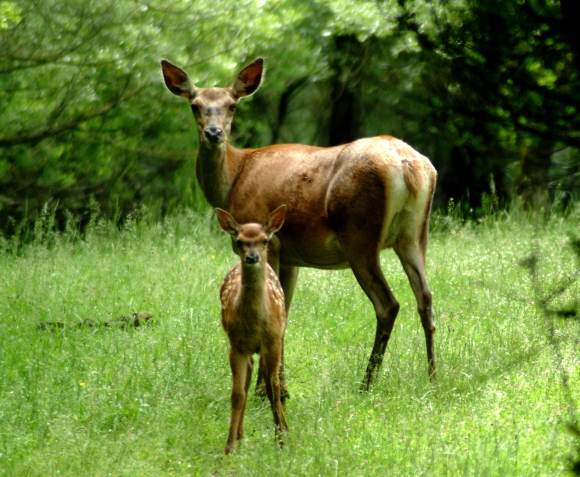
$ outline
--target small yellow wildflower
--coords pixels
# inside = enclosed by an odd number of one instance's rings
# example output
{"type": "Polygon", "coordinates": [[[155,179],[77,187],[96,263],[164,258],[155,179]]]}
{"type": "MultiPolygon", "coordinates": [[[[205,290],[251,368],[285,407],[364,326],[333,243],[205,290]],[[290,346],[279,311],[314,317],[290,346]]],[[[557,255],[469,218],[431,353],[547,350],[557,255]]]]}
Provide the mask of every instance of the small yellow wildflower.
{"type": "Polygon", "coordinates": [[[86,383],[82,381],[80,381],[79,384],[81,386],[85,386],[86,383]]]}

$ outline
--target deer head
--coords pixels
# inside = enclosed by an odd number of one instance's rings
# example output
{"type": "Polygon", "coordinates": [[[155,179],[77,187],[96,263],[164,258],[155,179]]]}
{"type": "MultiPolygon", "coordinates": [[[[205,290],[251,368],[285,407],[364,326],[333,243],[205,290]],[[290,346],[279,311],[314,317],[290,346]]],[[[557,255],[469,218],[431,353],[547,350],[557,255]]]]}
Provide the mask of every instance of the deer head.
{"type": "Polygon", "coordinates": [[[286,205],[281,205],[270,213],[267,223],[263,225],[256,223],[251,223],[240,225],[236,222],[232,215],[220,208],[216,208],[217,215],[220,226],[224,231],[232,236],[237,246],[239,255],[244,265],[254,265],[266,262],[267,254],[267,245],[273,234],[281,228],[285,219],[286,209],[286,205]]]}
{"type": "Polygon", "coordinates": [[[185,71],[165,60],[160,61],[166,86],[173,94],[183,97],[188,100],[196,120],[200,142],[209,146],[222,144],[229,141],[232,120],[239,98],[247,97],[256,92],[260,85],[263,71],[263,59],[259,58],[241,70],[232,85],[227,88],[198,88],[193,84],[185,71]]]}

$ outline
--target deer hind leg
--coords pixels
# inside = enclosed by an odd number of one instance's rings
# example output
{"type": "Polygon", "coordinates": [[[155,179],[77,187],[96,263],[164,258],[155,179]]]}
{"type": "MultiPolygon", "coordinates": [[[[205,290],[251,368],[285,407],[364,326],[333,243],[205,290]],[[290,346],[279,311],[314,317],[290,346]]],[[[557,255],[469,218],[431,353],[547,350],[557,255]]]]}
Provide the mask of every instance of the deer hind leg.
{"type": "Polygon", "coordinates": [[[377,325],[375,339],[361,390],[368,391],[376,377],[381,366],[386,348],[399,310],[399,304],[395,298],[385,278],[380,266],[379,250],[376,243],[362,242],[361,238],[366,238],[360,235],[352,241],[344,240],[343,249],[353,272],[359,284],[372,303],[376,313],[377,325]]]}
{"type": "Polygon", "coordinates": [[[283,445],[282,434],[287,431],[288,427],[286,420],[285,415],[280,397],[281,393],[279,377],[279,373],[280,353],[275,350],[270,350],[274,352],[260,356],[260,368],[264,377],[265,388],[267,396],[270,402],[276,429],[276,435],[281,448],[283,445]]]}
{"type": "Polygon", "coordinates": [[[436,366],[434,346],[434,338],[435,328],[432,303],[432,294],[427,283],[425,273],[425,260],[426,246],[410,241],[402,241],[393,247],[400,260],[404,270],[408,278],[412,289],[416,298],[418,309],[425,335],[429,370],[429,375],[432,380],[436,378],[436,366]]]}
{"type": "MultiPolygon", "coordinates": [[[[268,259],[270,264],[277,274],[284,292],[285,298],[285,306],[287,318],[289,314],[289,311],[297,281],[299,268],[297,267],[283,266],[279,266],[278,255],[270,257],[270,250],[268,259]]],[[[290,398],[285,377],[284,364],[284,337],[282,337],[282,346],[280,368],[279,374],[281,390],[281,401],[284,405],[286,400],[290,398]]],[[[265,397],[265,389],[261,371],[258,369],[256,385],[256,395],[259,397],[265,397]]]]}
{"type": "Polygon", "coordinates": [[[231,397],[231,418],[229,431],[225,449],[225,454],[230,454],[234,452],[236,447],[236,439],[241,439],[243,436],[243,420],[247,397],[247,391],[251,377],[252,365],[252,360],[251,356],[240,354],[231,349],[230,352],[230,362],[233,383],[231,397]]]}

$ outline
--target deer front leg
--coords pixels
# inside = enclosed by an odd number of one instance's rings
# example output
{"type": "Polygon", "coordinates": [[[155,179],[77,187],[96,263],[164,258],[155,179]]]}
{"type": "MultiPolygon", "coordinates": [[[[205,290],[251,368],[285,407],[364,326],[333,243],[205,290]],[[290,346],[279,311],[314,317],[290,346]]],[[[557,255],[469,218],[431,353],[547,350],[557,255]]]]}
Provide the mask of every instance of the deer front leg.
{"type": "MultiPolygon", "coordinates": [[[[285,307],[288,320],[289,311],[297,281],[299,269],[298,267],[284,266],[279,265],[277,250],[269,251],[269,263],[278,275],[282,287],[284,291],[285,299],[285,307]]],[[[279,374],[280,378],[281,394],[280,398],[283,405],[290,396],[287,386],[284,368],[284,337],[282,337],[282,346],[280,368],[279,374]]],[[[263,398],[266,396],[261,371],[258,369],[256,385],[256,396],[263,398]]]]}
{"type": "MultiPolygon", "coordinates": [[[[286,316],[288,320],[290,306],[292,301],[298,277],[299,267],[281,266],[279,277],[281,285],[284,291],[285,299],[286,316]]],[[[285,374],[284,343],[284,335],[282,335],[280,369],[279,373],[281,390],[280,399],[283,405],[286,399],[290,398],[287,386],[285,374]]]]}
{"type": "Polygon", "coordinates": [[[247,371],[246,376],[244,390],[245,399],[240,418],[237,434],[237,440],[241,440],[244,435],[244,419],[245,411],[247,400],[248,392],[251,382],[254,361],[252,356],[249,356],[248,359],[247,371]]]}
{"type": "Polygon", "coordinates": [[[247,356],[237,353],[232,349],[230,349],[230,365],[232,373],[232,381],[233,383],[231,397],[231,416],[229,432],[225,448],[225,453],[230,454],[234,452],[236,447],[236,439],[241,439],[243,436],[243,420],[247,397],[247,384],[251,377],[248,371],[252,369],[247,356]]]}
{"type": "Polygon", "coordinates": [[[280,352],[273,351],[269,354],[260,357],[260,368],[264,377],[265,390],[271,405],[276,431],[276,437],[280,446],[283,447],[283,434],[287,431],[288,427],[281,400],[281,394],[279,378],[279,366],[280,352]]]}

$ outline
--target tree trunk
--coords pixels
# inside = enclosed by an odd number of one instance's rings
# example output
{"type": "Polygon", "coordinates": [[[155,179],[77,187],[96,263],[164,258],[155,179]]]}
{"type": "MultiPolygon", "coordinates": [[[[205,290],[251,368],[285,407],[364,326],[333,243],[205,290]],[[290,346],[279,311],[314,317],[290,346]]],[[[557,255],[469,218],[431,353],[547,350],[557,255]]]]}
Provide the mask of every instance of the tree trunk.
{"type": "Polygon", "coordinates": [[[335,48],[334,53],[331,57],[331,67],[333,71],[333,76],[330,83],[332,105],[329,126],[328,146],[333,146],[348,143],[358,138],[362,121],[361,112],[361,98],[362,94],[360,85],[361,73],[365,59],[368,40],[362,43],[353,35],[335,36],[335,48]]]}
{"type": "Polygon", "coordinates": [[[524,147],[520,159],[520,167],[521,171],[520,176],[516,181],[516,192],[522,199],[526,208],[534,210],[544,208],[546,211],[550,205],[548,189],[549,183],[549,173],[551,165],[551,158],[554,145],[552,141],[541,139],[537,139],[530,145],[524,147]]]}

